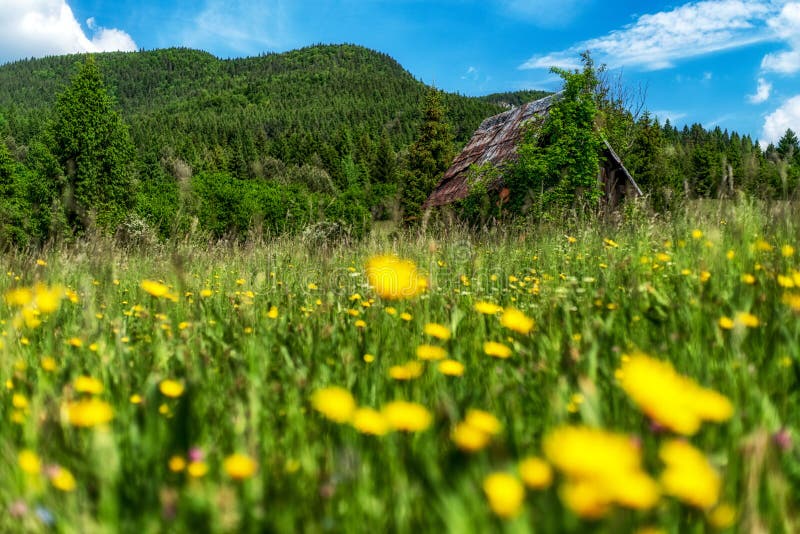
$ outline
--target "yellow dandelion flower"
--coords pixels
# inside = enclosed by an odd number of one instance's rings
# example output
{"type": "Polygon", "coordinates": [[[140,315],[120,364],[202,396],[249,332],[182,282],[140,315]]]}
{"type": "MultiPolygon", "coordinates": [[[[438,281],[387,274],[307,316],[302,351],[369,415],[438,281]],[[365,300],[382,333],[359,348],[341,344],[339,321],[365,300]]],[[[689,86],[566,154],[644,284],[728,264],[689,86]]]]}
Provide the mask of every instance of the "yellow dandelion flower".
{"type": "Polygon", "coordinates": [[[733,416],[733,406],[728,398],[714,391],[703,388],[690,379],[677,373],[670,363],[651,358],[638,352],[622,363],[620,385],[637,406],[654,421],[680,434],[689,435],[696,433],[703,421],[723,422],[733,416]]]}
{"type": "Polygon", "coordinates": [[[754,246],[757,251],[764,252],[769,252],[773,250],[773,246],[769,243],[762,239],[758,239],[760,240],[757,240],[754,246]]]}
{"type": "Polygon", "coordinates": [[[415,264],[411,261],[388,255],[382,255],[369,258],[366,267],[366,272],[369,284],[380,297],[389,300],[405,299],[413,297],[424,291],[427,287],[427,280],[420,275],[415,264]]]}
{"type": "Polygon", "coordinates": [[[453,441],[459,449],[469,452],[475,452],[484,448],[490,441],[490,435],[484,432],[480,429],[472,426],[465,422],[461,422],[456,425],[451,436],[453,441]]]}
{"type": "Polygon", "coordinates": [[[208,464],[203,461],[193,461],[188,464],[187,469],[187,473],[193,478],[201,478],[205,476],[208,472],[209,468],[208,464]]]}
{"type": "Polygon", "coordinates": [[[74,387],[77,392],[83,393],[87,393],[96,395],[101,393],[104,389],[102,382],[92,377],[86,376],[78,376],[74,382],[74,387]]]}
{"type": "Polygon", "coordinates": [[[165,379],[160,382],[159,387],[160,392],[167,397],[173,398],[177,398],[181,396],[184,392],[185,388],[184,383],[170,379],[165,379]]]}
{"type": "Polygon", "coordinates": [[[223,463],[223,467],[228,476],[235,480],[243,480],[253,477],[257,470],[257,463],[250,457],[244,454],[238,453],[234,453],[226,458],[223,463]]]}
{"type": "Polygon", "coordinates": [[[604,238],[603,242],[605,246],[606,246],[610,248],[617,248],[619,247],[618,243],[613,240],[608,238],[604,238]]]}
{"type": "Polygon", "coordinates": [[[760,322],[758,318],[754,315],[748,312],[740,312],[735,315],[734,322],[742,325],[749,328],[755,328],[759,326],[760,322]]]}
{"type": "Polygon", "coordinates": [[[714,508],[708,515],[708,520],[712,527],[721,530],[727,529],[734,525],[737,515],[737,511],[731,504],[723,503],[714,508]]]}
{"type": "Polygon", "coordinates": [[[666,466],[661,475],[661,483],[666,493],[692,506],[702,509],[708,509],[717,503],[721,486],[720,476],[707,460],[703,453],[684,440],[669,440],[660,447],[659,456],[666,466]]]}
{"type": "Polygon", "coordinates": [[[476,409],[469,409],[465,418],[465,422],[471,426],[478,429],[487,434],[492,435],[496,435],[502,430],[502,426],[499,420],[493,415],[487,411],[476,409]]]}
{"type": "Polygon", "coordinates": [[[18,393],[12,394],[12,406],[17,409],[23,410],[28,408],[29,404],[28,399],[23,395],[18,393]]]}
{"type": "Polygon", "coordinates": [[[360,433],[377,436],[382,436],[388,433],[390,430],[389,424],[384,414],[372,408],[359,408],[353,413],[352,423],[353,427],[360,433]]]}
{"type": "Polygon", "coordinates": [[[787,293],[782,296],[782,302],[791,308],[794,312],[800,312],[800,293],[787,293]]]}
{"type": "Polygon", "coordinates": [[[311,399],[312,407],[328,419],[338,423],[345,423],[350,421],[356,408],[356,403],[351,393],[346,389],[336,386],[332,386],[315,391],[311,399]]]}
{"type": "Polygon", "coordinates": [[[64,492],[70,492],[75,490],[76,486],[76,481],[70,470],[59,466],[54,469],[50,475],[50,483],[57,489],[64,492]]]}
{"type": "Polygon", "coordinates": [[[157,281],[146,279],[141,282],[140,286],[142,290],[154,297],[159,298],[167,296],[169,292],[169,287],[166,285],[157,281]]]}
{"type": "Polygon", "coordinates": [[[534,320],[528,317],[522,312],[514,308],[507,308],[503,313],[500,320],[502,326],[509,329],[524,335],[529,334],[535,325],[534,320]]]}
{"type": "Polygon", "coordinates": [[[559,493],[561,499],[567,507],[579,516],[588,519],[597,519],[601,518],[607,514],[610,508],[611,500],[605,493],[601,485],[597,484],[590,480],[582,479],[576,480],[572,479],[564,483],[561,487],[559,493]]]}
{"type": "Polygon", "coordinates": [[[416,352],[417,357],[422,360],[441,360],[447,357],[447,352],[444,348],[437,346],[424,344],[417,347],[416,352]]]}
{"type": "Polygon", "coordinates": [[[34,300],[34,294],[32,288],[22,287],[9,290],[5,293],[5,302],[11,306],[22,307],[29,305],[34,300]]]}
{"type": "Polygon", "coordinates": [[[520,475],[525,485],[532,489],[545,489],[552,483],[553,475],[551,466],[543,459],[536,457],[529,457],[522,460],[518,466],[520,475]]]}
{"type": "Polygon", "coordinates": [[[411,314],[407,312],[403,312],[402,314],[401,312],[400,318],[406,322],[411,321],[412,317],[412,315],[411,314]]]}
{"type": "Polygon", "coordinates": [[[354,322],[354,326],[357,328],[364,328],[368,325],[367,324],[364,320],[360,319],[354,322]]]}
{"type": "Polygon", "coordinates": [[[69,339],[68,339],[66,343],[70,346],[77,348],[81,348],[83,345],[83,340],[77,337],[73,337],[69,339]]]}
{"type": "Polygon", "coordinates": [[[788,258],[794,256],[795,252],[795,248],[792,245],[786,244],[781,247],[781,252],[782,256],[788,258]]]}
{"type": "Polygon", "coordinates": [[[512,349],[502,343],[490,341],[483,342],[483,349],[485,354],[498,358],[505,359],[510,357],[512,353],[512,349]]]}
{"type": "Polygon", "coordinates": [[[702,271],[699,276],[700,283],[704,283],[708,281],[711,277],[711,273],[707,271],[702,271]]]}
{"type": "Polygon", "coordinates": [[[389,376],[396,380],[410,380],[420,377],[424,368],[418,361],[410,361],[403,365],[392,366],[389,370],[389,376]]]}
{"type": "Polygon", "coordinates": [[[48,314],[55,312],[58,308],[62,299],[65,295],[63,287],[58,286],[52,287],[48,287],[39,283],[35,289],[35,294],[34,303],[37,309],[42,313],[48,314]]]}
{"type": "Polygon", "coordinates": [[[47,262],[41,258],[36,260],[36,265],[39,266],[46,266],[47,264],[47,262]]]}
{"type": "Polygon", "coordinates": [[[41,461],[39,457],[35,452],[28,450],[21,450],[18,455],[18,463],[21,469],[26,473],[36,475],[41,472],[41,461]]]}
{"type": "Polygon", "coordinates": [[[566,238],[568,243],[570,244],[574,244],[577,242],[577,238],[576,238],[572,236],[567,236],[566,238]]]}
{"type": "Polygon", "coordinates": [[[181,472],[186,468],[187,464],[186,460],[181,456],[177,455],[173,455],[168,462],[168,466],[169,470],[176,473],[181,472]]]}
{"type": "Polygon", "coordinates": [[[474,309],[478,312],[482,314],[489,315],[494,315],[503,311],[502,307],[496,304],[482,301],[474,304],[474,309]]]}
{"type": "Polygon", "coordinates": [[[749,285],[753,285],[757,282],[755,276],[749,273],[746,273],[741,275],[741,281],[745,284],[749,285]]]}
{"type": "Polygon", "coordinates": [[[442,340],[449,340],[451,337],[451,332],[449,328],[441,324],[435,323],[427,323],[424,328],[424,333],[432,337],[442,340]]]}
{"type": "Polygon", "coordinates": [[[430,412],[423,406],[417,403],[404,401],[392,401],[382,408],[382,412],[390,427],[396,430],[411,432],[423,431],[431,425],[433,418],[430,412]]]}
{"type": "Polygon", "coordinates": [[[691,236],[693,240],[698,240],[702,239],[703,235],[704,235],[701,229],[695,229],[691,232],[691,236]]]}
{"type": "Polygon", "coordinates": [[[735,325],[733,319],[727,316],[721,316],[718,321],[718,325],[723,329],[728,330],[732,330],[735,325]]]}
{"type": "Polygon", "coordinates": [[[501,518],[512,518],[519,514],[523,503],[525,494],[523,485],[518,479],[508,473],[498,472],[494,472],[485,477],[483,484],[483,488],[492,511],[501,518]]]}
{"type": "Polygon", "coordinates": [[[445,375],[450,376],[462,376],[465,370],[464,365],[460,362],[451,359],[447,359],[439,363],[437,367],[440,372],[445,375]]]}
{"type": "Polygon", "coordinates": [[[371,363],[375,361],[375,356],[371,354],[367,353],[368,354],[364,354],[363,358],[364,362],[369,363],[371,363]]]}
{"type": "Polygon", "coordinates": [[[208,288],[203,288],[199,293],[202,299],[203,298],[207,298],[212,296],[213,295],[213,291],[212,290],[208,288]]]}
{"type": "Polygon", "coordinates": [[[391,307],[386,307],[385,310],[386,313],[393,316],[397,314],[397,309],[393,307],[389,306],[391,307]]]}
{"type": "Polygon", "coordinates": [[[138,394],[132,394],[129,398],[129,402],[135,405],[141,404],[143,400],[142,396],[138,394]]]}
{"type": "Polygon", "coordinates": [[[69,424],[73,426],[87,428],[105,424],[112,420],[114,415],[112,407],[107,403],[96,398],[83,400],[67,403],[64,407],[64,413],[69,424]]]}

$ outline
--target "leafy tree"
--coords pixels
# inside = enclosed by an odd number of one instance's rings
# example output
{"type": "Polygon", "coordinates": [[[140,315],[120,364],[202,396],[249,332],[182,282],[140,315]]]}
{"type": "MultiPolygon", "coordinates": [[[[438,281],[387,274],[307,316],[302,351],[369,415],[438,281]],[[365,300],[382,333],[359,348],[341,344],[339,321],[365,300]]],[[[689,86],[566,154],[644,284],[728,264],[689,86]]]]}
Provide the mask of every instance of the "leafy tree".
{"type": "Polygon", "coordinates": [[[403,180],[401,202],[406,220],[416,219],[420,214],[422,205],[432,191],[441,176],[451,164],[454,153],[452,134],[445,115],[441,92],[432,87],[426,94],[422,111],[423,119],[417,139],[410,148],[408,156],[408,168],[403,180]]]}
{"type": "Polygon", "coordinates": [[[551,69],[564,80],[563,90],[544,121],[533,124],[526,135],[526,139],[518,148],[518,161],[510,167],[505,182],[510,191],[508,209],[517,212],[533,212],[540,215],[550,212],[554,207],[558,211],[568,208],[591,209],[596,207],[602,193],[598,180],[600,154],[602,139],[594,124],[597,111],[595,92],[598,82],[591,57],[587,53],[582,56],[584,68],[573,72],[556,68],[551,69]]]}
{"type": "Polygon", "coordinates": [[[91,55],[81,66],[68,87],[58,96],[55,106],[55,115],[51,130],[54,143],[53,151],[66,177],[67,216],[69,221],[79,229],[85,228],[93,212],[98,227],[106,231],[113,231],[133,206],[135,201],[134,186],[134,149],[128,129],[115,107],[115,102],[109,93],[95,61],[91,55]]]}

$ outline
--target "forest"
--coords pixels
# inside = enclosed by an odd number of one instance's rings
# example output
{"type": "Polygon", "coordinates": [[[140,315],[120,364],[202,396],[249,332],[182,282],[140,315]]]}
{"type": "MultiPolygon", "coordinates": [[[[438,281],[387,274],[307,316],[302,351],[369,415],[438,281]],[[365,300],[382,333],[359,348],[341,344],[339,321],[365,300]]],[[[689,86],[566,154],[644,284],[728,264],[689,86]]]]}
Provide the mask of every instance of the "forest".
{"type": "MultiPolygon", "coordinates": [[[[375,220],[412,221],[419,219],[421,205],[448,164],[484,118],[548,94],[542,91],[524,91],[473,97],[444,93],[421,83],[389,56],[355,45],[311,46],[287,53],[222,61],[202,51],[184,49],[64,56],[19,61],[0,66],[0,239],[5,247],[37,245],[77,237],[90,230],[151,242],[196,231],[208,238],[245,238],[321,227],[335,235],[362,236],[375,220]]],[[[661,124],[646,111],[633,112],[620,91],[600,83],[597,98],[600,127],[645,192],[648,208],[658,212],[671,209],[685,199],[732,197],[739,194],[766,199],[794,198],[800,173],[800,152],[796,135],[789,130],[777,146],[760,147],[750,136],[695,124],[678,129],[668,122],[661,124]]]]}

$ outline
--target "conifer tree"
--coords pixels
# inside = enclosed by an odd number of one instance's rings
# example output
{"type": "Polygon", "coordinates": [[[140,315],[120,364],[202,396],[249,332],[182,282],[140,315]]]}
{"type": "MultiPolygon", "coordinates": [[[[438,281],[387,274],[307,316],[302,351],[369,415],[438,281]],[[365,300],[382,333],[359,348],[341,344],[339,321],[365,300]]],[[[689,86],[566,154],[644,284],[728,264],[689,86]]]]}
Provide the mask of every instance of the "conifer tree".
{"type": "Polygon", "coordinates": [[[71,224],[78,229],[85,229],[93,215],[95,224],[104,231],[112,232],[134,205],[134,149],[128,129],[119,113],[115,110],[115,100],[109,94],[99,69],[93,57],[89,57],[81,66],[68,87],[58,96],[55,108],[55,118],[52,125],[53,153],[57,158],[66,178],[66,215],[71,224]]]}
{"type": "Polygon", "coordinates": [[[426,95],[422,111],[423,119],[417,139],[410,148],[408,156],[408,169],[403,179],[401,202],[406,220],[415,220],[420,214],[422,205],[432,191],[441,176],[451,164],[453,157],[453,140],[450,126],[447,121],[440,91],[431,88],[426,95]]]}

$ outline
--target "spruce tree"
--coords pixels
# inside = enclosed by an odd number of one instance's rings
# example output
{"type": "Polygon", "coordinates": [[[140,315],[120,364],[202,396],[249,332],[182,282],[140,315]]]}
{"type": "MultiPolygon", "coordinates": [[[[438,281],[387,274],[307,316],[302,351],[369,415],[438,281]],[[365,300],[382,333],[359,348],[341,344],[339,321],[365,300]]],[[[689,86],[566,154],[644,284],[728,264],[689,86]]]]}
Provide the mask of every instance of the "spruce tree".
{"type": "Polygon", "coordinates": [[[70,84],[58,97],[55,106],[55,117],[52,125],[53,153],[57,158],[66,178],[66,215],[71,224],[80,230],[85,229],[91,220],[102,230],[112,232],[133,206],[135,200],[134,187],[134,149],[128,129],[119,113],[115,109],[115,101],[109,93],[93,57],[89,56],[72,79],[70,84]]]}
{"type": "Polygon", "coordinates": [[[440,91],[431,88],[426,95],[422,111],[422,122],[417,139],[410,148],[408,156],[408,170],[405,174],[402,189],[401,204],[407,221],[413,220],[419,217],[422,205],[432,191],[441,176],[451,164],[454,154],[452,133],[447,121],[440,91]]]}

